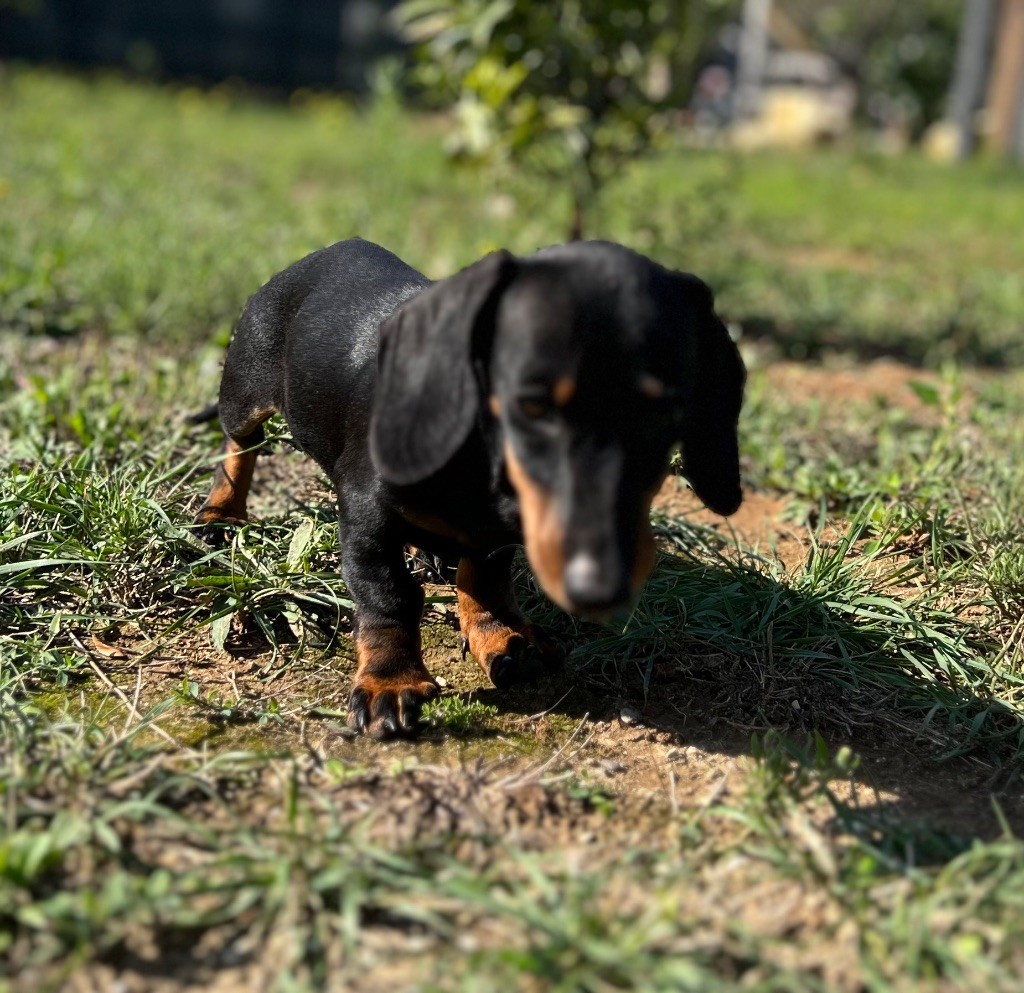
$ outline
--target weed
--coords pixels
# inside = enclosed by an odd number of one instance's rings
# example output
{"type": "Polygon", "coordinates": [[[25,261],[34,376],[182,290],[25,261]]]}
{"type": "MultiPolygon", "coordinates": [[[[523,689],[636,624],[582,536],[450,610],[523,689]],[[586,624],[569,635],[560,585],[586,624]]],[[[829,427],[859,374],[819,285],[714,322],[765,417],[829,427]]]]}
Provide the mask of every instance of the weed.
{"type": "Polygon", "coordinates": [[[459,735],[478,733],[489,728],[498,714],[497,708],[477,700],[465,698],[461,696],[448,694],[436,698],[425,705],[421,717],[425,724],[439,728],[450,734],[459,735]]]}

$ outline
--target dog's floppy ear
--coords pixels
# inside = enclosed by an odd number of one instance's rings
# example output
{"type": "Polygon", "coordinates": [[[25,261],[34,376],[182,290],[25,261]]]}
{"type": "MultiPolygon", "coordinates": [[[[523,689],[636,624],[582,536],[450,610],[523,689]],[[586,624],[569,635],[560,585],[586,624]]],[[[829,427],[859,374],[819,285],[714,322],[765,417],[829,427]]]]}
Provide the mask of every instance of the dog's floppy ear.
{"type": "Polygon", "coordinates": [[[403,305],[381,325],[378,358],[378,377],[370,429],[370,453],[385,481],[406,486],[427,478],[444,466],[464,443],[477,417],[481,395],[473,363],[478,349],[488,347],[493,331],[497,300],[515,271],[515,258],[504,250],[490,254],[452,277],[429,286],[403,305]]]}
{"type": "Polygon", "coordinates": [[[746,375],[742,360],[724,325],[715,313],[712,292],[702,281],[690,274],[673,274],[682,286],[683,348],[681,437],[684,474],[697,495],[709,509],[724,516],[736,512],[742,501],[739,468],[737,427],[746,375]]]}

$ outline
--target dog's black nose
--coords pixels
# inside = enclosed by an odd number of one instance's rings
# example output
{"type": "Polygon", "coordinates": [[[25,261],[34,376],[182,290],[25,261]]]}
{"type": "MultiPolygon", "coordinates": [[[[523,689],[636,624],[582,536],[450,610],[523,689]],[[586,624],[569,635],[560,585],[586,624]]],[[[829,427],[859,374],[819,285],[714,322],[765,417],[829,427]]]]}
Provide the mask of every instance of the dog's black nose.
{"type": "Polygon", "coordinates": [[[565,595],[572,605],[572,612],[587,615],[606,615],[627,607],[630,597],[629,579],[624,570],[604,567],[593,554],[586,552],[577,552],[570,559],[565,568],[564,577],[565,595]]]}

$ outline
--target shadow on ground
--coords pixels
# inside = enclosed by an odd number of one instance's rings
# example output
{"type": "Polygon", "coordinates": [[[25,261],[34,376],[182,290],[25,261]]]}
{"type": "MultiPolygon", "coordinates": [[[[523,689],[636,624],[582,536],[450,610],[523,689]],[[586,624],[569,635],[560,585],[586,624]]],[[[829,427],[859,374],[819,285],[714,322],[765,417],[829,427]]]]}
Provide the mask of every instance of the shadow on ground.
{"type": "MultiPolygon", "coordinates": [[[[761,749],[766,736],[779,736],[796,762],[813,760],[813,737],[818,734],[833,752],[846,745],[860,758],[851,792],[843,793],[837,820],[856,824],[867,834],[914,843],[918,862],[953,857],[976,839],[992,840],[1010,828],[1024,832],[1024,791],[1012,747],[1024,731],[1020,717],[1001,704],[943,685],[900,664],[899,644],[883,633],[867,632],[830,607],[825,596],[801,593],[748,566],[715,567],[665,554],[651,580],[655,602],[667,602],[666,587],[682,592],[677,611],[640,617],[634,638],[583,625],[549,611],[544,618],[572,645],[565,668],[537,684],[502,691],[479,687],[462,695],[495,707],[502,716],[521,721],[538,714],[555,715],[585,735],[593,731],[610,758],[645,749],[667,767],[679,762],[689,766],[711,756],[741,758],[761,749]],[[971,724],[993,730],[987,747],[970,741],[971,724]],[[709,614],[722,612],[720,633],[708,639],[709,614]],[[723,606],[735,590],[736,609],[730,614],[723,606]],[[774,625],[763,623],[769,611],[778,619],[774,625]]],[[[525,599],[540,602],[528,590],[525,599]]]]}

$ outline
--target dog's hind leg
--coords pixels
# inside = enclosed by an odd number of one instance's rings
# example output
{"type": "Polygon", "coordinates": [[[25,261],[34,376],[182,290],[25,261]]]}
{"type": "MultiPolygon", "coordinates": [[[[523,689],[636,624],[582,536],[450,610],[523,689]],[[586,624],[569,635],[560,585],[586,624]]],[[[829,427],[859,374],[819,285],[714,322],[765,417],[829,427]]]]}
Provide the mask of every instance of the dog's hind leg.
{"type": "Polygon", "coordinates": [[[196,524],[239,523],[247,520],[247,498],[251,483],[258,450],[264,440],[263,422],[277,412],[278,407],[247,383],[248,389],[243,392],[236,388],[231,377],[232,364],[230,355],[225,370],[219,403],[220,420],[225,434],[222,456],[215,470],[212,489],[195,519],[196,524]]]}
{"type": "Polygon", "coordinates": [[[258,449],[264,440],[263,422],[281,409],[281,341],[280,322],[256,294],[240,320],[228,350],[223,371],[217,408],[225,437],[221,459],[215,471],[212,490],[195,518],[197,524],[237,523],[247,520],[247,497],[251,483],[258,449]]]}
{"type": "Polygon", "coordinates": [[[251,483],[258,449],[265,439],[262,423],[274,410],[253,412],[250,420],[230,430],[226,429],[226,437],[222,450],[222,457],[217,466],[211,490],[205,502],[195,518],[196,523],[202,525],[221,523],[241,523],[247,519],[247,497],[251,483]]]}

